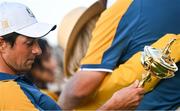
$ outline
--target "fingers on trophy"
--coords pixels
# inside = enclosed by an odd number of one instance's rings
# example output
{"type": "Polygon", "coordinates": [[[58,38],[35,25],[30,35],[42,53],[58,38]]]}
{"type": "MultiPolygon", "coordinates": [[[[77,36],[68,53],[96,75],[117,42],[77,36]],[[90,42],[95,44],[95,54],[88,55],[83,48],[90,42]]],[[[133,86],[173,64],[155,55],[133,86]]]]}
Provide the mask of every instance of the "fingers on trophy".
{"type": "Polygon", "coordinates": [[[164,79],[173,77],[175,72],[179,69],[178,68],[175,63],[173,59],[170,56],[171,51],[170,48],[173,43],[176,39],[171,39],[167,45],[166,45],[164,49],[157,49],[150,46],[146,46],[144,47],[144,51],[142,52],[141,61],[142,64],[144,68],[147,72],[147,73],[142,75],[142,80],[140,82],[138,87],[143,87],[145,83],[151,80],[151,76],[153,75],[158,78],[160,79],[164,79]]]}

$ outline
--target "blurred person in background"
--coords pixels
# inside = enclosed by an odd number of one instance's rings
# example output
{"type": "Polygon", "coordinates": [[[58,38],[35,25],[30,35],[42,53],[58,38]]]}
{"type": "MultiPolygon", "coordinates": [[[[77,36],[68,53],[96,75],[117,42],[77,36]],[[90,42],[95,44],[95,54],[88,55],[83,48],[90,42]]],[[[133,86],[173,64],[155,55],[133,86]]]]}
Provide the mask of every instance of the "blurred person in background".
{"type": "Polygon", "coordinates": [[[49,90],[48,84],[50,83],[54,83],[55,81],[55,73],[57,72],[55,72],[57,68],[57,62],[55,58],[53,56],[52,51],[52,47],[48,44],[47,40],[43,39],[39,39],[38,43],[42,51],[41,55],[40,55],[36,57],[32,66],[32,68],[31,70],[28,74],[31,79],[39,89],[41,89],[42,92],[48,95],[56,101],[57,101],[57,100],[59,93],[60,92],[54,92],[49,90]]]}
{"type": "Polygon", "coordinates": [[[64,86],[66,79],[65,75],[64,74],[64,66],[63,64],[64,52],[63,48],[61,46],[57,45],[58,46],[53,46],[52,51],[52,56],[54,57],[57,62],[57,67],[55,73],[56,71],[55,76],[55,82],[54,82],[50,84],[48,84],[50,90],[55,91],[60,93],[58,94],[60,94],[64,86]]]}

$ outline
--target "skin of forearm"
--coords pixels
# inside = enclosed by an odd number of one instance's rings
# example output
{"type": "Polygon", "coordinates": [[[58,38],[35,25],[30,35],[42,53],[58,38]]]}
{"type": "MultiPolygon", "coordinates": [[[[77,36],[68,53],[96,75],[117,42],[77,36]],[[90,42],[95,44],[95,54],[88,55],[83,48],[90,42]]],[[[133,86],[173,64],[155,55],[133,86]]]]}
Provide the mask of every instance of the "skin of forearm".
{"type": "Polygon", "coordinates": [[[98,107],[97,111],[110,110],[114,109],[115,110],[113,106],[114,106],[115,103],[113,103],[115,102],[110,100],[108,101],[103,105],[99,108],[98,107]]]}
{"type": "Polygon", "coordinates": [[[80,72],[74,76],[69,80],[61,94],[60,99],[60,103],[59,101],[60,106],[64,109],[73,109],[84,104],[91,99],[92,95],[99,86],[104,78],[106,74],[105,74],[101,72],[83,72],[83,75],[82,72],[80,72]]]}
{"type": "Polygon", "coordinates": [[[69,109],[67,110],[72,109],[73,109],[77,107],[78,106],[80,106],[84,104],[91,99],[91,96],[85,96],[73,95],[75,94],[72,90],[72,89],[67,86],[64,90],[62,94],[61,92],[60,100],[59,103],[62,109],[69,109]]]}

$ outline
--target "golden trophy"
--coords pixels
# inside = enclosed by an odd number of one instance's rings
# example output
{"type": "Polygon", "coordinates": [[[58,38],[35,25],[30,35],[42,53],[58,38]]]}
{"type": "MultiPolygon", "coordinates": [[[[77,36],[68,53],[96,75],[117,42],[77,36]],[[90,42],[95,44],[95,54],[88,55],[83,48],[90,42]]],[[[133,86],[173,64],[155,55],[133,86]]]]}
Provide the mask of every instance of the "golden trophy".
{"type": "Polygon", "coordinates": [[[145,83],[151,80],[151,75],[153,75],[158,78],[160,79],[164,79],[173,77],[175,72],[179,69],[178,68],[175,63],[173,59],[170,56],[170,52],[171,54],[170,48],[173,43],[175,40],[176,39],[172,39],[165,47],[163,50],[154,48],[150,46],[146,46],[144,47],[144,51],[142,53],[141,59],[141,63],[147,72],[147,73],[142,75],[142,79],[139,84],[139,87],[143,87],[145,83]]]}

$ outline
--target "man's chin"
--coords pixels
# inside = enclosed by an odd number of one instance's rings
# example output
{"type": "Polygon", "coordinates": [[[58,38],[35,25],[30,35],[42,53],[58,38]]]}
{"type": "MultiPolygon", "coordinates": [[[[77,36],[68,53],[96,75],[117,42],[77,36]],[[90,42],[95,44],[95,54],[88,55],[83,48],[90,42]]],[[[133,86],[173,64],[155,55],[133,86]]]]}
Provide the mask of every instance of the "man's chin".
{"type": "Polygon", "coordinates": [[[32,67],[32,65],[25,68],[22,68],[22,69],[17,72],[19,73],[26,73],[30,71],[32,67]]]}

